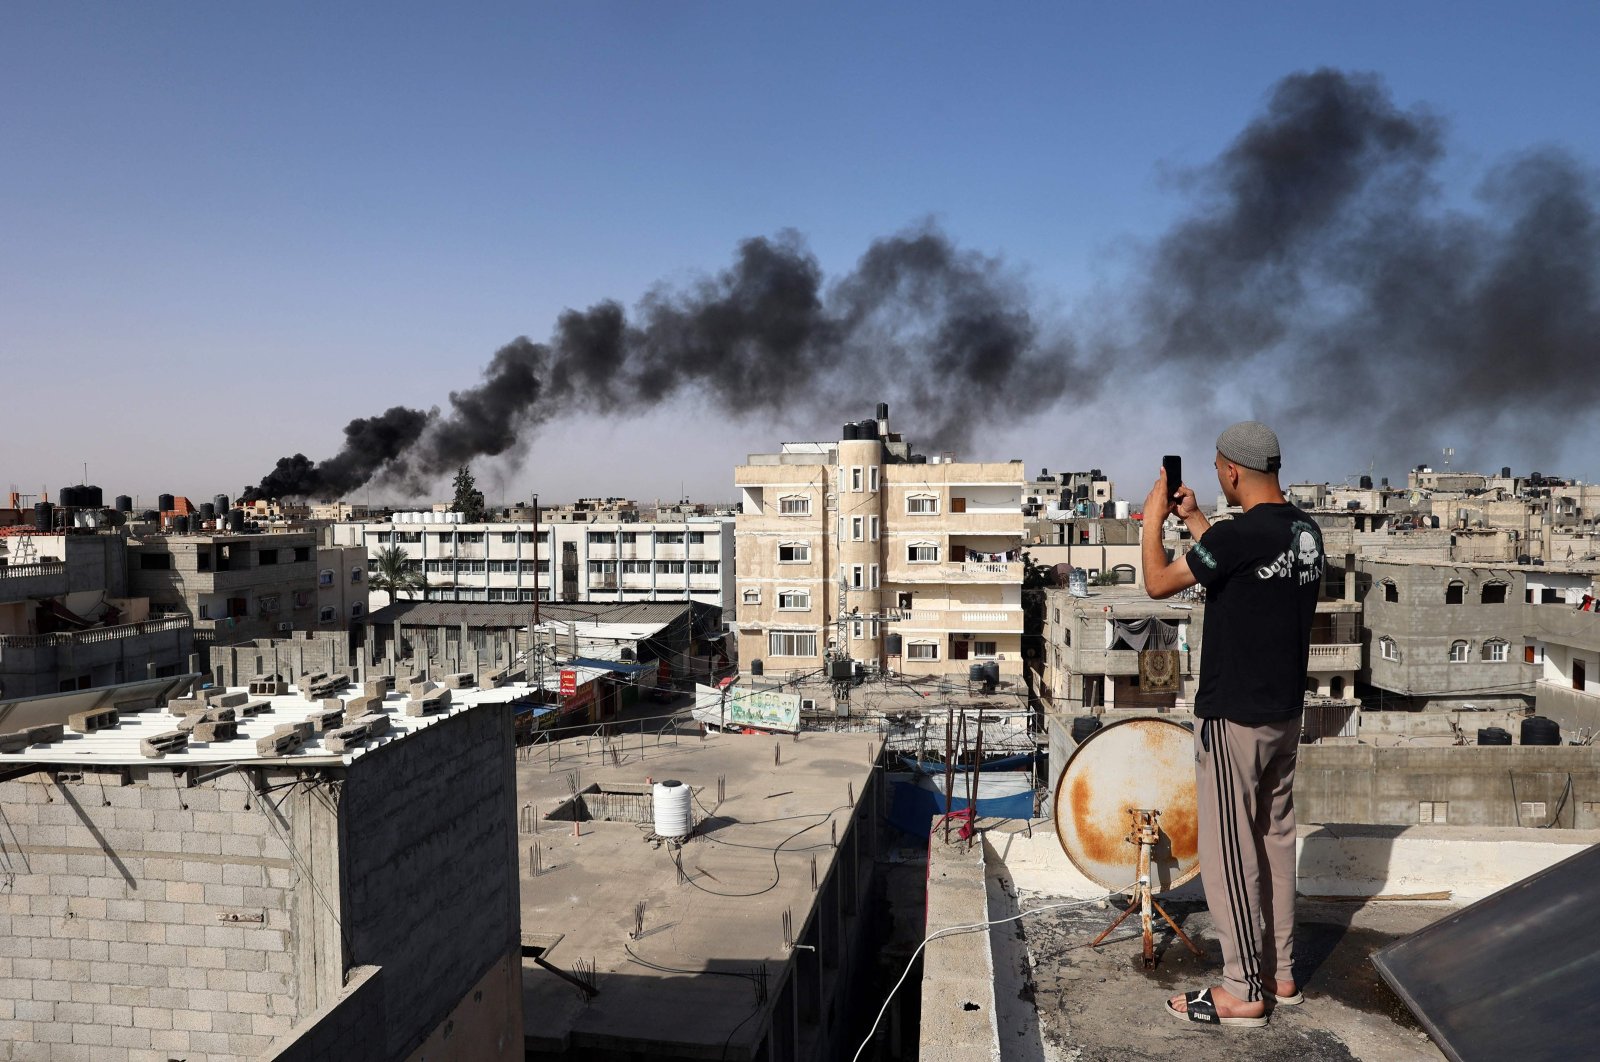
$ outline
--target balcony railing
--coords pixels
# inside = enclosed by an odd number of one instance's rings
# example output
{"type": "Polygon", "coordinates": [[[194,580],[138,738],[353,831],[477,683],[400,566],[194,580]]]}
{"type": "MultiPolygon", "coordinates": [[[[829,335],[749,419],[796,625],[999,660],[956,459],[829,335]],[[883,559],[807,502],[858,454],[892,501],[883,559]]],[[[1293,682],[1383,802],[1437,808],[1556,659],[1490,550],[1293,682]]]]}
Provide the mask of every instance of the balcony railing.
{"type": "Polygon", "coordinates": [[[64,562],[39,562],[37,563],[11,564],[0,566],[0,578],[15,578],[63,575],[66,571],[66,566],[64,562]]]}
{"type": "Polygon", "coordinates": [[[105,627],[93,628],[84,631],[31,635],[0,635],[0,647],[21,649],[54,647],[78,644],[91,644],[192,628],[192,622],[186,615],[105,627]]]}
{"type": "Polygon", "coordinates": [[[1361,663],[1361,644],[1314,644],[1310,646],[1308,667],[1313,670],[1357,670],[1361,663]]]}

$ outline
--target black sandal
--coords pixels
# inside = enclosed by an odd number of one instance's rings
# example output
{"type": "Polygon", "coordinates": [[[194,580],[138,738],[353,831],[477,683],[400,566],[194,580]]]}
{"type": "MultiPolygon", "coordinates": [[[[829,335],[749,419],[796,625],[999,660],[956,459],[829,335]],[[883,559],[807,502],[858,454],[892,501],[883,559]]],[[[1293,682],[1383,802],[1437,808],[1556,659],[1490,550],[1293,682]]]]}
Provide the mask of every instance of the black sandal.
{"type": "Polygon", "coordinates": [[[1264,1027],[1269,1023],[1265,1015],[1256,1017],[1227,1017],[1219,1015],[1211,995],[1212,989],[1208,988],[1203,990],[1187,992],[1184,996],[1186,1010],[1176,1009],[1170,1000],[1165,1001],[1164,1006],[1167,1012],[1177,1019],[1201,1024],[1246,1027],[1264,1027]]]}

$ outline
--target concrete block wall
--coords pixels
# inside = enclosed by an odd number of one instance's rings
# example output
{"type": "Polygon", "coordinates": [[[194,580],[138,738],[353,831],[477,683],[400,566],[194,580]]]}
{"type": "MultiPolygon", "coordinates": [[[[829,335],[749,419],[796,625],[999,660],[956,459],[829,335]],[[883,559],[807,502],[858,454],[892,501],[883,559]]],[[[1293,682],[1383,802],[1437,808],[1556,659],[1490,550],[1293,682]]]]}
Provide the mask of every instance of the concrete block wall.
{"type": "MultiPolygon", "coordinates": [[[[373,1030],[373,1057],[402,1058],[414,1051],[469,993],[496,961],[520,952],[520,894],[517,876],[514,753],[511,712],[508,705],[484,705],[451,717],[392,744],[368,751],[350,767],[341,802],[343,906],[352,964],[381,966],[386,1027],[373,1030]]],[[[510,1043],[521,1045],[520,995],[502,1018],[511,1030],[510,1043]]]]}
{"type": "Polygon", "coordinates": [[[0,1059],[166,1062],[253,1058],[294,1023],[296,991],[289,940],[297,873],[289,852],[239,778],[222,778],[191,788],[171,770],[140,768],[126,785],[120,772],[87,772],[76,782],[38,773],[0,783],[0,1045],[0,1059]]]}

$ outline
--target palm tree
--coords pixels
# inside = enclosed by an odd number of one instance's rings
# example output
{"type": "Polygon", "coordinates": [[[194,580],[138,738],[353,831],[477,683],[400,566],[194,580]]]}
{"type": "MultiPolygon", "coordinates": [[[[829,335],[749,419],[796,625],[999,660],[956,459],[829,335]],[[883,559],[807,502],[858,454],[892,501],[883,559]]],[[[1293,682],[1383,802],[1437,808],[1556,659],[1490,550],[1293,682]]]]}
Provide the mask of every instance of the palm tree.
{"type": "Polygon", "coordinates": [[[426,581],[418,562],[410,560],[405,550],[398,546],[391,546],[380,550],[375,556],[376,566],[368,581],[369,590],[387,592],[391,602],[398,600],[400,592],[406,590],[415,591],[425,587],[426,581]]]}

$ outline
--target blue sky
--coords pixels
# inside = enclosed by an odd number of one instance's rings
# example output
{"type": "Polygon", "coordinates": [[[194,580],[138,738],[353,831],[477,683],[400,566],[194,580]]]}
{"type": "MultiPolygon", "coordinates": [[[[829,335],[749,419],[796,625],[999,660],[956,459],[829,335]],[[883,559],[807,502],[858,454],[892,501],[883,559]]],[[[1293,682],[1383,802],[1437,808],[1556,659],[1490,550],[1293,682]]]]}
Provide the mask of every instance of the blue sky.
{"type": "MultiPolygon", "coordinates": [[[[109,493],[234,493],[285,453],[333,454],[345,420],[399,403],[428,407],[473,382],[494,349],[521,333],[542,340],[562,308],[638,296],[725,266],[740,238],[798,229],[830,273],[847,269],[873,239],[932,217],[959,243],[1004,258],[1045,305],[1070,310],[1126,283],[1131,254],[1184,212],[1181,174],[1222,150],[1286,73],[1323,66],[1379,73],[1402,106],[1426,105],[1449,122],[1446,194],[1466,201],[1495,160],[1538,145],[1559,144],[1592,165],[1600,161],[1600,9],[1592,4],[1406,4],[886,5],[529,4],[429,5],[61,5],[0,7],[0,350],[6,419],[0,478],[26,491],[78,481],[82,462],[109,493]]],[[[548,426],[521,465],[482,466],[479,476],[501,495],[731,496],[731,464],[784,438],[834,437],[836,423],[728,421],[689,400],[605,422],[573,417],[548,426]]],[[[1200,467],[1215,428],[1144,408],[1150,388],[1122,380],[1092,408],[1068,407],[1024,423],[1000,416],[970,456],[1112,470],[1135,499],[1173,436],[1200,467]]],[[[1317,451],[1306,477],[1338,479],[1366,465],[1367,457],[1317,451]]],[[[1559,452],[1568,473],[1600,478],[1588,444],[1559,452]]],[[[914,410],[897,410],[899,426],[915,434],[914,410]]],[[[1467,448],[1473,427],[1438,443],[1467,448]]]]}

